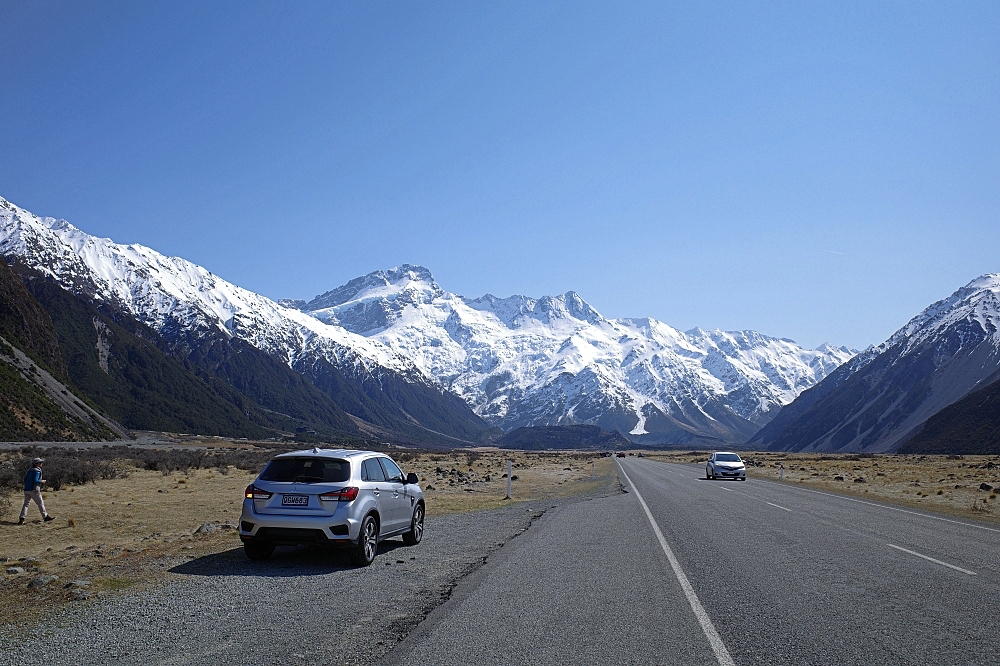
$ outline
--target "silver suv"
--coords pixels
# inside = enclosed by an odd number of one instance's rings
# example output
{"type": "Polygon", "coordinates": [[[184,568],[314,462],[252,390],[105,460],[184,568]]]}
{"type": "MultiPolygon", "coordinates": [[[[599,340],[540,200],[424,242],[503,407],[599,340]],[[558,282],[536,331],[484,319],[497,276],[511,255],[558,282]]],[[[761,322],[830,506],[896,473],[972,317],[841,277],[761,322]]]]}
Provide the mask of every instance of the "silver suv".
{"type": "Polygon", "coordinates": [[[240,536],[247,556],[253,560],[264,560],[271,556],[276,545],[313,544],[349,549],[351,558],[356,565],[367,566],[375,559],[379,541],[401,535],[408,546],[420,543],[424,528],[425,501],[415,473],[404,476],[397,464],[384,454],[369,451],[314,449],[280,454],[271,460],[253,483],[246,488],[240,524],[240,536]]]}

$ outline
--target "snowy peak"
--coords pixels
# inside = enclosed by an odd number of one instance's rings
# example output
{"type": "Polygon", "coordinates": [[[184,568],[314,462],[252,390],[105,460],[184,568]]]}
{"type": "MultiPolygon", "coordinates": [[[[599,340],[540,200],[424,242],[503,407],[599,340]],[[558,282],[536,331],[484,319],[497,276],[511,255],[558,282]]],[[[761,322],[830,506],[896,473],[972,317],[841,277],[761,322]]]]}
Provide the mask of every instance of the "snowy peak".
{"type": "Polygon", "coordinates": [[[346,284],[304,303],[300,301],[282,301],[287,307],[295,307],[328,324],[340,326],[354,333],[369,336],[386,328],[396,322],[407,307],[430,303],[435,299],[445,296],[445,292],[438,286],[429,270],[418,265],[405,264],[386,270],[380,270],[352,280],[346,284]]]}
{"type": "Polygon", "coordinates": [[[506,430],[527,425],[596,424],[654,442],[679,443],[703,436],[735,442],[746,438],[779,409],[852,356],[852,351],[833,347],[807,351],[793,342],[750,331],[681,331],[651,318],[607,320],[575,292],[535,298],[521,295],[499,298],[489,293],[473,300],[442,290],[424,269],[406,266],[388,271],[376,271],[296,307],[313,316],[376,340],[415,363],[422,371],[461,396],[482,417],[506,430]]]}
{"type": "Polygon", "coordinates": [[[318,296],[307,303],[303,309],[314,311],[340,306],[350,303],[379,298],[393,298],[404,293],[427,295],[432,298],[443,294],[429,270],[419,265],[404,264],[387,270],[379,270],[354,279],[342,286],[318,296]]]}
{"type": "Polygon", "coordinates": [[[0,198],[0,253],[10,261],[21,263],[48,276],[68,289],[100,301],[111,303],[172,339],[180,332],[217,331],[227,336],[236,336],[291,365],[304,356],[320,356],[339,366],[372,373],[383,367],[412,377],[424,377],[413,365],[376,342],[327,324],[221,279],[204,268],[178,257],[168,257],[141,245],[122,245],[86,234],[64,220],[41,218],[0,198]]]}
{"type": "Polygon", "coordinates": [[[560,296],[535,298],[517,295],[506,298],[498,298],[489,294],[465,302],[472,308],[493,314],[509,328],[518,328],[532,322],[550,325],[559,320],[573,320],[589,324],[599,324],[604,321],[602,316],[576,293],[571,290],[560,296]]]}
{"type": "Polygon", "coordinates": [[[985,337],[997,337],[1000,330],[1000,274],[994,273],[978,277],[946,298],[934,303],[912,319],[881,346],[886,349],[902,343],[911,348],[934,336],[940,335],[944,330],[962,326],[970,334],[985,337]]]}
{"type": "Polygon", "coordinates": [[[987,274],[975,279],[949,296],[927,307],[885,342],[859,353],[812,393],[794,405],[755,435],[751,444],[782,450],[831,451],[894,451],[920,431],[929,418],[979,387],[995,381],[1000,369],[1000,274],[987,274]]]}

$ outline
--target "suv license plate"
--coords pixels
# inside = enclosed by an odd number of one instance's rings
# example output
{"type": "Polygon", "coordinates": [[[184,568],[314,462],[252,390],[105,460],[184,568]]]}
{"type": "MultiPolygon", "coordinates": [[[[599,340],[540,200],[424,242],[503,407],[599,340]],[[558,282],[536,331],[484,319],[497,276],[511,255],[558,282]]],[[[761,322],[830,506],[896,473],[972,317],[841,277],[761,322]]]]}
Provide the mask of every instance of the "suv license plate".
{"type": "Polygon", "coordinates": [[[309,504],[309,499],[307,495],[282,495],[282,505],[305,506],[309,504]]]}

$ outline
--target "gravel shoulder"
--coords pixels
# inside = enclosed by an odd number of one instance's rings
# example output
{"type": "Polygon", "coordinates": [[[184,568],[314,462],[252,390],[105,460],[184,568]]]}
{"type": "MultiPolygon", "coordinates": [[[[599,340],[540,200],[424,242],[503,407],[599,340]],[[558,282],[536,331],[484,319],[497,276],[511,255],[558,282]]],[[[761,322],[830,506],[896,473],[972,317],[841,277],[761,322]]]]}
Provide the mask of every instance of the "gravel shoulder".
{"type": "Polygon", "coordinates": [[[200,556],[171,555],[161,563],[169,571],[165,582],[75,604],[49,615],[45,622],[27,628],[5,627],[0,634],[0,663],[15,665],[100,663],[137,664],[202,664],[270,659],[292,664],[370,664],[380,659],[413,630],[432,610],[447,600],[460,580],[483,565],[492,553],[523,533],[549,508],[617,492],[617,476],[606,476],[577,496],[510,504],[496,509],[431,517],[422,544],[406,548],[398,538],[383,543],[374,565],[361,569],[352,567],[343,555],[306,547],[279,549],[269,562],[249,562],[236,543],[229,549],[200,556]]]}

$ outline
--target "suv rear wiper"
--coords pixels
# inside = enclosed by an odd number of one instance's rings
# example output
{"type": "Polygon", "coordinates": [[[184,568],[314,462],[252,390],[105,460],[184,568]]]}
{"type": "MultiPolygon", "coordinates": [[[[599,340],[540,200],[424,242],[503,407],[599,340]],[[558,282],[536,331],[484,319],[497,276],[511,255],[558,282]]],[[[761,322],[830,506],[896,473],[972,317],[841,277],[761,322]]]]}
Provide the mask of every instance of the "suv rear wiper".
{"type": "Polygon", "coordinates": [[[302,475],[295,477],[294,482],[322,482],[324,477],[309,476],[302,475]]]}

